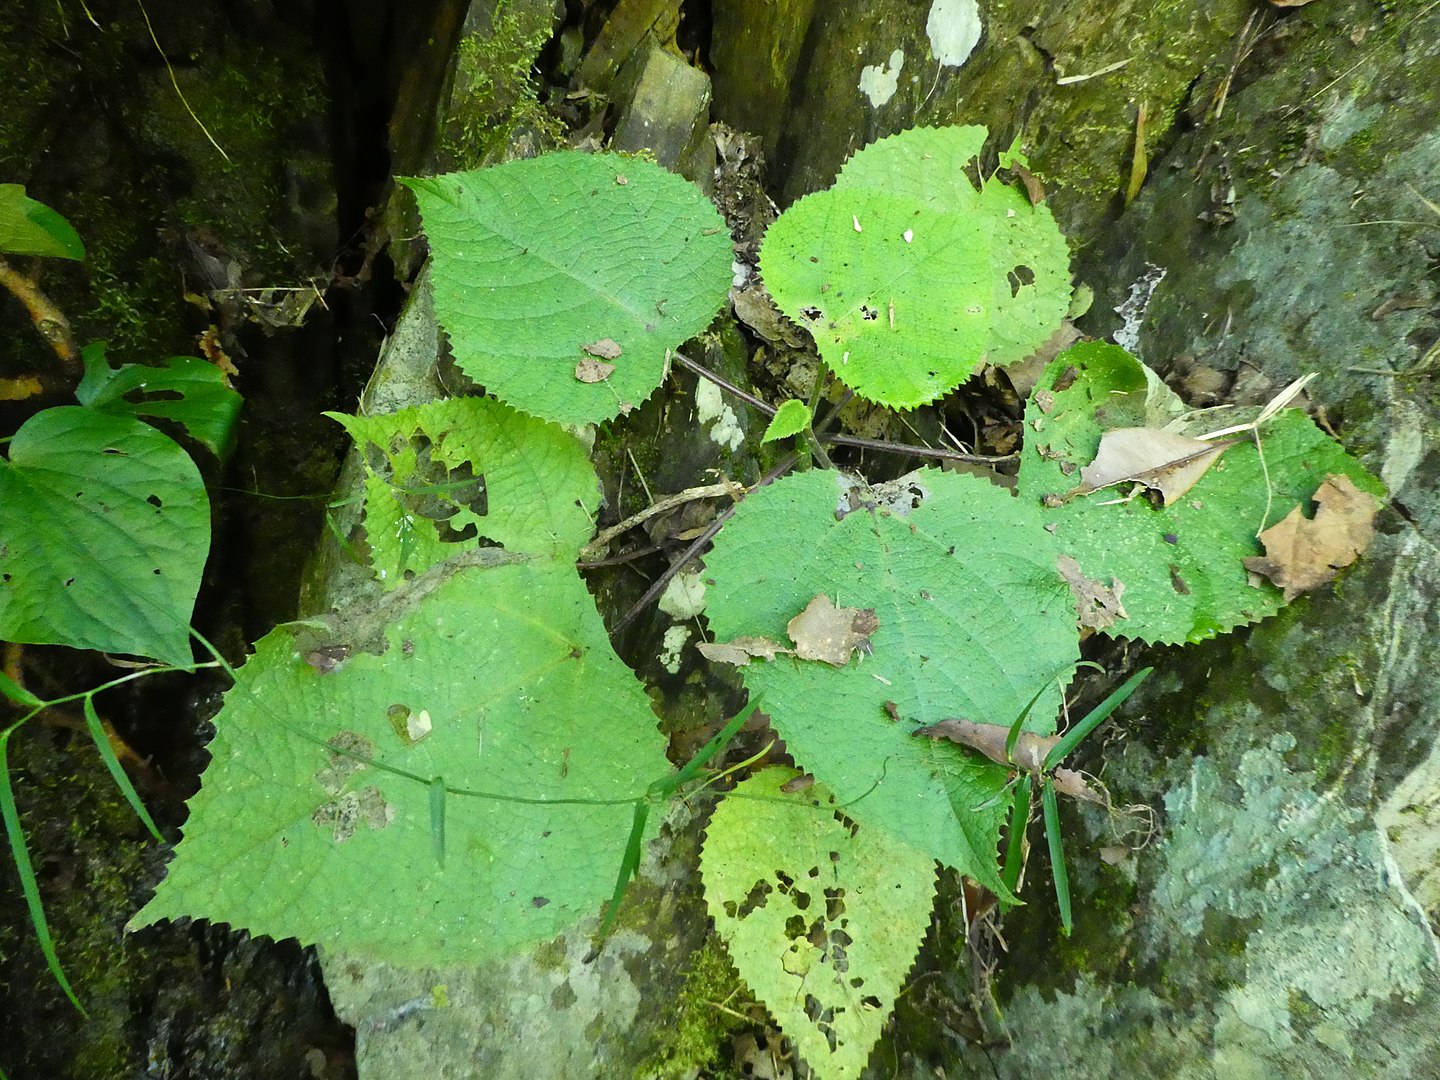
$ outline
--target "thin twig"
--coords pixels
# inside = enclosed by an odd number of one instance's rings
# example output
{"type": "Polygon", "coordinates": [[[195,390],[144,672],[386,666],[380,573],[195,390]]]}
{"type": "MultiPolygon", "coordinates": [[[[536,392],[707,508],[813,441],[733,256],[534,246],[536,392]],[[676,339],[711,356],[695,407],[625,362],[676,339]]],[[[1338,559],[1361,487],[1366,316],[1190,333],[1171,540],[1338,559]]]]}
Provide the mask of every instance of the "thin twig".
{"type": "Polygon", "coordinates": [[[582,558],[597,556],[613,540],[657,515],[681,505],[702,499],[728,496],[734,499],[744,495],[744,487],[738,484],[728,481],[717,484],[690,488],[675,494],[665,496],[636,514],[602,531],[580,551],[582,558]]]}
{"type": "MultiPolygon", "coordinates": [[[[741,503],[737,501],[719,513],[714,520],[656,580],[626,613],[617,620],[610,630],[610,637],[614,637],[622,631],[663,592],[673,578],[702,552],[741,503]]],[[[748,492],[752,492],[771,483],[791,470],[799,460],[799,454],[791,453],[770,469],[748,492]]]]}
{"type": "Polygon", "coordinates": [[[747,392],[695,361],[673,350],[670,356],[689,370],[713,383],[723,390],[739,398],[769,417],[773,417],[778,409],[755,396],[747,392]]]}
{"type": "Polygon", "coordinates": [[[825,442],[890,453],[902,454],[971,463],[991,465],[1017,459],[1018,453],[992,456],[962,453],[945,449],[902,444],[855,436],[836,434],[825,434],[820,437],[825,442]]]}

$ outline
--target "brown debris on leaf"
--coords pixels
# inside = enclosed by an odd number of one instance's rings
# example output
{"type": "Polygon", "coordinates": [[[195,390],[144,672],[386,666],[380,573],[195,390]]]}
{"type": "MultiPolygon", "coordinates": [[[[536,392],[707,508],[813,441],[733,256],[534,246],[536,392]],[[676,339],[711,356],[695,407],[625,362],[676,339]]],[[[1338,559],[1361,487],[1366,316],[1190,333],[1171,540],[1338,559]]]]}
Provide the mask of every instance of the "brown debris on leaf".
{"type": "Polygon", "coordinates": [[[1372,495],[1361,491],[1344,475],[1332,474],[1327,476],[1313,497],[1318,506],[1314,519],[1306,519],[1297,505],[1283,520],[1259,535],[1267,554],[1243,559],[1246,570],[1265,576],[1275,585],[1283,589],[1285,602],[1335,579],[1339,570],[1351,564],[1368,546],[1374,535],[1374,519],[1380,504],[1372,495]]]}
{"type": "Polygon", "coordinates": [[[1070,555],[1062,554],[1057,557],[1057,567],[1063,579],[1067,582],[1076,601],[1077,621],[1081,627],[1096,630],[1104,630],[1114,625],[1118,620],[1129,618],[1120,600],[1125,588],[1124,583],[1113,577],[1109,586],[1085,577],[1078,562],[1070,555]]]}
{"type": "Polygon", "coordinates": [[[748,665],[752,659],[772,660],[778,655],[794,655],[794,651],[779,645],[767,638],[756,636],[744,636],[727,643],[699,643],[696,647],[701,654],[713,662],[726,663],[742,667],[748,665]]]}
{"type": "Polygon", "coordinates": [[[611,338],[605,338],[582,346],[582,351],[593,357],[605,360],[614,360],[620,357],[623,351],[621,346],[611,338]]]}
{"type": "Polygon", "coordinates": [[[1235,444],[1238,440],[1206,442],[1156,428],[1122,428],[1104,432],[1094,461],[1080,470],[1084,486],[1075,493],[1082,494],[1127,481],[1134,481],[1158,492],[1167,506],[1180,498],[1200,479],[1224,450],[1235,444]]]}
{"type": "MultiPolygon", "coordinates": [[[[1007,758],[1006,751],[1009,729],[995,724],[978,724],[962,718],[951,718],[916,730],[911,733],[937,740],[944,739],[974,750],[1001,765],[1013,765],[1028,772],[1037,773],[1043,771],[1045,758],[1060,740],[1060,736],[1041,736],[1023,730],[1018,736],[1011,756],[1007,758]]],[[[1105,797],[1091,787],[1078,771],[1057,767],[1051,774],[1056,790],[1070,797],[1101,804],[1107,803],[1105,797]]]]}
{"type": "Polygon", "coordinates": [[[796,645],[795,653],[802,659],[818,660],[840,667],[845,667],[856,648],[866,644],[879,625],[874,609],[861,609],[835,606],[823,593],[813,598],[803,611],[787,624],[787,632],[796,645]]]}
{"type": "Polygon", "coordinates": [[[585,358],[578,363],[575,370],[575,378],[583,383],[592,384],[602,382],[608,378],[615,370],[615,365],[591,358],[585,358]]]}

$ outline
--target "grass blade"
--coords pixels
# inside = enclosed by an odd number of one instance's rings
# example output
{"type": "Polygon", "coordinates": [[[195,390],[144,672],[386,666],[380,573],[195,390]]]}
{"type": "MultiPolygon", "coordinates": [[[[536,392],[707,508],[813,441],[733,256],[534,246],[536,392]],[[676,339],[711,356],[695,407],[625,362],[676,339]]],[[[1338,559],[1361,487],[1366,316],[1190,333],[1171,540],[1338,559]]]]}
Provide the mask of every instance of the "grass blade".
{"type": "Polygon", "coordinates": [[[1051,684],[1069,672],[1076,671],[1082,667],[1091,667],[1097,670],[1103,670],[1100,665],[1090,661],[1079,661],[1075,665],[1060,669],[1048,680],[1043,684],[1011,725],[1006,741],[1006,757],[1013,761],[1013,751],[1025,721],[1039,700],[1049,688],[1051,684]]]}
{"type": "Polygon", "coordinates": [[[1133,675],[1069,731],[1064,736],[1048,753],[1043,764],[1043,769],[1050,770],[1062,763],[1081,741],[1129,697],[1153,670],[1153,667],[1146,667],[1133,675]]]}
{"type": "Polygon", "coordinates": [[[1068,937],[1072,930],[1072,914],[1067,869],[1064,861],[1059,822],[1057,797],[1053,783],[1046,775],[1042,780],[1042,801],[1044,822],[1055,890],[1060,914],[1063,933],[1068,937]]]}
{"type": "Polygon", "coordinates": [[[615,921],[628,882],[638,869],[644,833],[650,809],[650,802],[645,798],[639,798],[635,803],[631,829],[613,893],[600,927],[599,942],[605,941],[615,921]]]}
{"type": "Polygon", "coordinates": [[[674,775],[651,786],[650,794],[660,796],[667,795],[694,778],[708,761],[728,743],[759,706],[763,695],[757,695],[711,739],[674,775]]]}
{"type": "Polygon", "coordinates": [[[5,698],[27,709],[38,709],[44,707],[44,702],[32,693],[21,686],[3,672],[0,672],[0,696],[5,698]]]}
{"type": "Polygon", "coordinates": [[[1032,782],[1032,776],[1028,772],[1021,775],[1014,791],[1007,849],[1001,879],[1007,890],[1014,894],[1017,888],[1023,862],[1024,840],[1028,824],[1032,782]]]}
{"type": "Polygon", "coordinates": [[[149,814],[119,761],[94,707],[92,696],[88,694],[83,698],[83,710],[88,730],[110,775],[136,814],[154,838],[163,843],[165,839],[149,814]]]}
{"type": "Polygon", "coordinates": [[[0,811],[34,931],[50,970],[57,983],[80,1014],[88,1020],[88,1014],[79,1001],[62,969],[49,930],[38,888],[38,884],[24,839],[16,803],[10,781],[7,756],[11,728],[0,734],[0,811]]]}

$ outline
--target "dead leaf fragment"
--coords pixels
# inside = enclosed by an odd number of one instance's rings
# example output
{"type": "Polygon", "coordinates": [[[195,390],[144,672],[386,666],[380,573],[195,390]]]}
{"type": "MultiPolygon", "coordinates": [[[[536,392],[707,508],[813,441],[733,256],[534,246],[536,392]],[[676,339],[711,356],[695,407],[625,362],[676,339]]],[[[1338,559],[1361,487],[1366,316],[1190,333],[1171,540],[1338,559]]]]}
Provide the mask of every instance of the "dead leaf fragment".
{"type": "Polygon", "coordinates": [[[978,724],[962,718],[950,718],[916,730],[911,734],[924,736],[935,740],[944,739],[972,749],[1001,765],[1015,764],[1028,771],[1039,770],[1049,752],[1059,741],[1059,736],[1040,736],[1024,730],[1019,734],[1011,757],[1006,756],[1009,728],[996,724],[978,724]]]}
{"type": "Polygon", "coordinates": [[[592,384],[602,382],[608,378],[615,370],[615,365],[591,358],[580,360],[575,369],[575,378],[583,383],[592,384]]]}
{"type": "Polygon", "coordinates": [[[1374,535],[1374,519],[1380,504],[1371,494],[1360,491],[1346,475],[1332,474],[1327,476],[1313,497],[1318,506],[1314,519],[1306,519],[1298,505],[1280,522],[1261,533],[1259,538],[1265,548],[1266,555],[1248,557],[1243,560],[1246,569],[1265,576],[1283,590],[1285,602],[1334,579],[1339,570],[1351,564],[1368,546],[1374,535]]]}
{"type": "Polygon", "coordinates": [[[1156,428],[1121,428],[1104,432],[1094,461],[1081,469],[1084,493],[1128,481],[1134,481],[1159,492],[1165,504],[1170,504],[1184,494],[1201,478],[1223,451],[1239,440],[1206,442],[1156,428]]]}
{"type": "Polygon", "coordinates": [[[621,356],[623,352],[622,347],[612,339],[606,338],[582,346],[582,351],[593,357],[605,360],[614,360],[621,356]]]}
{"type": "Polygon", "coordinates": [[[846,666],[856,648],[867,642],[879,625],[874,609],[861,609],[835,606],[826,595],[815,596],[802,612],[787,624],[787,632],[796,645],[795,654],[802,659],[818,660],[840,667],[846,666]]]}
{"type": "Polygon", "coordinates": [[[1103,630],[1128,617],[1121,600],[1125,587],[1124,583],[1112,577],[1110,585],[1085,577],[1078,562],[1070,555],[1060,554],[1057,559],[1057,567],[1063,579],[1067,582],[1076,601],[1077,619],[1080,626],[1096,630],[1103,630]]]}
{"type": "Polygon", "coordinates": [[[696,647],[701,654],[713,662],[732,664],[739,667],[747,666],[752,659],[773,660],[778,654],[794,655],[794,650],[786,648],[766,638],[758,636],[744,636],[727,643],[699,643],[696,647]]]}

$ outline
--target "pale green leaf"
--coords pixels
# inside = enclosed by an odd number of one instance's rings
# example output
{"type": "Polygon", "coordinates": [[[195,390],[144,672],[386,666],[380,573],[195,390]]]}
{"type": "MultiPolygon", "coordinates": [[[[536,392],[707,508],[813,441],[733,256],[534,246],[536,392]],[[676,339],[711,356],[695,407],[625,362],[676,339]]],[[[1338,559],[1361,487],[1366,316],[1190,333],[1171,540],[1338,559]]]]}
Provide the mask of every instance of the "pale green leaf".
{"type": "Polygon", "coordinates": [[[648,398],[664,377],[667,351],[706,328],[725,299],[731,280],[732,243],[723,220],[695,186],[654,164],[617,155],[562,152],[476,171],[404,181],[416,194],[431,249],[436,315],[448,333],[457,364],[468,376],[517,409],[549,420],[575,424],[606,420],[648,398]],[[607,339],[620,349],[603,348],[615,371],[599,382],[577,379],[576,366],[607,339]]]}
{"type": "Polygon", "coordinates": [[[283,626],[260,641],[216,719],[211,758],[167,876],[133,925],[190,916],[273,937],[293,937],[344,954],[411,967],[476,964],[553,936],[598,911],[610,894],[637,798],[647,782],[671,771],[649,702],[639,682],[612,651],[592,600],[572,566],[548,559],[467,569],[443,580],[427,578],[325,634],[283,626]],[[445,784],[443,867],[437,857],[433,791],[436,776],[445,784]],[[344,661],[307,663],[307,657],[347,655],[344,661]]]}
{"type": "Polygon", "coordinates": [[[860,1076],[893,1006],[930,923],[935,887],[935,863],[927,856],[857,819],[820,785],[787,796],[781,785],[799,775],[794,769],[771,766],[742,783],[716,807],[700,859],[707,905],[740,975],[766,1006],[819,1080],[844,1080],[860,1076]]]}
{"type": "Polygon", "coordinates": [[[209,548],[210,519],[207,495],[194,461],[172,440],[141,420],[106,415],[88,408],[73,406],[48,409],[26,421],[9,445],[9,461],[0,460],[0,639],[26,643],[58,644],[154,657],[179,666],[192,662],[187,628],[209,548]]]}
{"type": "Polygon", "coordinates": [[[782,214],[768,232],[761,253],[761,269],[772,298],[788,317],[811,332],[827,365],[862,397],[904,409],[934,400],[969,377],[985,362],[1001,365],[1020,360],[1044,342],[1060,324],[1069,303],[1068,250],[1047,208],[1031,206],[1022,194],[993,180],[977,190],[968,179],[985,130],[974,126],[910,130],[867,146],[846,163],[832,189],[806,197],[782,214]]]}
{"type": "Polygon", "coordinates": [[[28,197],[23,186],[16,184],[0,184],[0,254],[30,255],[82,260],[85,255],[84,244],[66,218],[46,205],[28,197]]]}
{"type": "Polygon", "coordinates": [[[593,515],[599,503],[599,485],[582,443],[567,431],[486,398],[466,397],[365,417],[326,413],[342,424],[366,454],[365,525],[376,575],[390,587],[455,553],[465,530],[518,552],[577,551],[593,533],[593,515]]]}
{"type": "MultiPolygon", "coordinates": [[[[1005,894],[996,872],[996,842],[1006,809],[996,800],[1006,781],[1005,770],[957,747],[912,736],[913,728],[954,716],[1008,726],[1046,682],[1069,673],[1079,651],[1073,602],[1056,569],[1056,551],[1037,514],[1000,489],[975,477],[924,470],[916,473],[894,509],[857,509],[836,520],[842,480],[834,471],[814,471],[788,477],[749,496],[723,529],[707,562],[709,623],[717,642],[749,635],[786,643],[788,623],[821,593],[839,606],[875,610],[879,628],[869,638],[871,652],[843,668],[785,657],[744,667],[741,674],[752,693],[763,691],[772,722],[798,764],[825,781],[856,817],[1005,894]]],[[[1060,691],[1053,685],[1033,710],[1026,727],[1045,735],[1053,731],[1060,691]]]]}
{"type": "Polygon", "coordinates": [[[766,443],[797,435],[804,431],[810,426],[812,418],[810,409],[805,403],[792,399],[784,402],[777,410],[766,429],[761,441],[766,443]]]}
{"type": "Polygon", "coordinates": [[[1140,362],[1117,346],[1089,342],[1061,353],[1042,375],[1028,404],[1018,486],[1021,500],[1039,510],[1062,552],[1076,559],[1085,577],[1107,588],[1121,587],[1121,602],[1128,616],[1103,631],[1109,634],[1165,644],[1203,640],[1273,615],[1283,604],[1282,592],[1266,582],[1253,583],[1241,560],[1263,552],[1256,534],[1308,501],[1329,473],[1347,475],[1363,490],[1381,496],[1385,487],[1299,410],[1285,409],[1259,429],[1265,464],[1252,441],[1229,447],[1196,484],[1171,505],[1158,506],[1142,494],[1125,501],[1125,485],[1076,496],[1081,469],[1093,462],[1104,431],[1140,425],[1175,412],[1140,362]]]}
{"type": "Polygon", "coordinates": [[[117,416],[154,417],[179,423],[189,436],[223,459],[233,447],[242,399],[229,385],[223,373],[205,360],[195,357],[172,356],[158,366],[129,364],[113,370],[106,361],[104,343],[94,343],[83,350],[85,374],[75,394],[81,404],[117,416]]]}

